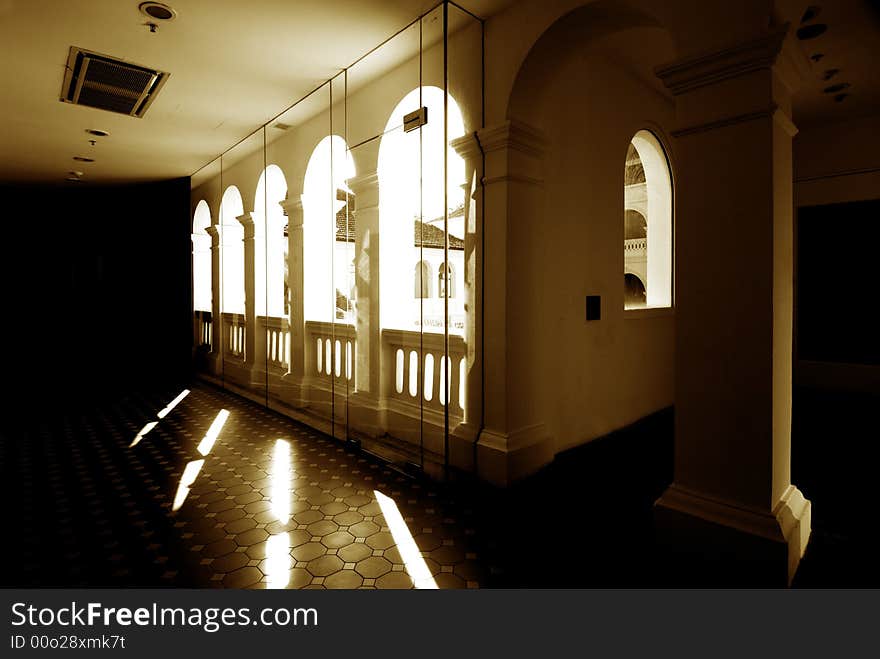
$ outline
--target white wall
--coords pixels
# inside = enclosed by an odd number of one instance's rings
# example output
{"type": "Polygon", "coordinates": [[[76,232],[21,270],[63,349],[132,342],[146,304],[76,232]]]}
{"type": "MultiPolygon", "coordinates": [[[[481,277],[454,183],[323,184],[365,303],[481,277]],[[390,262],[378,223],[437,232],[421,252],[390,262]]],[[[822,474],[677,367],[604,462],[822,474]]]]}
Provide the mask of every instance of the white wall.
{"type": "Polygon", "coordinates": [[[510,227],[512,238],[511,268],[518,268],[515,317],[522,325],[518,347],[531,353],[527,372],[530,379],[521,395],[534,397],[558,451],[597,438],[673,403],[673,344],[674,318],[672,310],[624,311],[623,288],[624,193],[623,176],[627,146],[638,129],[669,125],[673,111],[671,102],[602,56],[585,53],[575,54],[562,63],[535,101],[534,120],[550,140],[544,156],[544,204],[537,221],[510,227]],[[585,322],[585,295],[602,296],[602,319],[585,322]]]}

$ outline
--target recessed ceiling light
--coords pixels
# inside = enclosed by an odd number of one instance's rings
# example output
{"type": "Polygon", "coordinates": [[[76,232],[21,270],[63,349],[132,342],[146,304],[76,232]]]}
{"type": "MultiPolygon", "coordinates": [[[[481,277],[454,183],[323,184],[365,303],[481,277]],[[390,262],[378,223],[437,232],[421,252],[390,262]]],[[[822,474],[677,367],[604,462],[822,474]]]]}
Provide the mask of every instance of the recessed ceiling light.
{"type": "Polygon", "coordinates": [[[100,137],[104,137],[109,135],[109,132],[104,130],[98,129],[86,129],[86,132],[89,134],[100,137]]]}
{"type": "Polygon", "coordinates": [[[797,30],[796,35],[799,40],[807,40],[815,38],[823,34],[827,31],[827,25],[822,23],[816,23],[801,27],[797,30]]]}
{"type": "Polygon", "coordinates": [[[824,54],[822,53],[815,53],[810,56],[811,61],[815,62],[819,62],[820,60],[824,58],[824,54]]]}
{"type": "Polygon", "coordinates": [[[153,19],[165,21],[171,21],[177,16],[177,12],[171,7],[162,3],[149,1],[147,2],[142,2],[139,6],[140,11],[144,14],[153,19]]]}
{"type": "Polygon", "coordinates": [[[72,170],[68,172],[69,175],[73,177],[79,177],[83,176],[83,172],[81,171],[72,170]]]}
{"type": "Polygon", "coordinates": [[[84,162],[94,162],[94,159],[92,158],[80,156],[74,156],[73,159],[77,161],[84,162]]]}
{"type": "Polygon", "coordinates": [[[69,182],[81,182],[81,179],[77,177],[73,176],[68,176],[65,180],[69,182]]]}
{"type": "Polygon", "coordinates": [[[847,89],[851,86],[850,83],[844,82],[829,86],[823,89],[823,92],[827,94],[833,94],[841,92],[847,89]]]}

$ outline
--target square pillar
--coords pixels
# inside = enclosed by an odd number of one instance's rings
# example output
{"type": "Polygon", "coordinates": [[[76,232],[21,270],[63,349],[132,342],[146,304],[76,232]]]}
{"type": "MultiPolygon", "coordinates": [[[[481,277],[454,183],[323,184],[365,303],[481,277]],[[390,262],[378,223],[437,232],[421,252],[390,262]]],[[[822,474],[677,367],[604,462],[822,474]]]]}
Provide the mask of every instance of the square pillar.
{"type": "Polygon", "coordinates": [[[791,142],[795,129],[790,119],[791,81],[780,58],[787,25],[731,47],[676,62],[656,71],[676,98],[675,197],[676,414],[674,483],[655,504],[658,537],[678,556],[687,557],[681,565],[701,565],[703,580],[739,583],[741,579],[781,583],[792,578],[810,535],[810,504],[790,481],[793,211],[791,142]]]}
{"type": "Polygon", "coordinates": [[[247,370],[252,370],[255,364],[262,359],[265,363],[265,336],[263,342],[263,355],[256,355],[256,333],[257,326],[256,322],[255,259],[255,224],[251,213],[247,212],[236,218],[244,228],[244,268],[245,290],[245,320],[246,324],[245,337],[245,352],[244,359],[247,370]]]}
{"type": "Polygon", "coordinates": [[[381,342],[380,311],[380,249],[379,192],[378,175],[374,172],[346,181],[355,196],[355,269],[356,311],[355,326],[357,345],[355,360],[355,389],[350,399],[350,423],[353,429],[375,437],[385,433],[380,410],[380,400],[386,387],[393,381],[393,362],[383,363],[381,342]]]}
{"type": "Polygon", "coordinates": [[[483,227],[487,249],[484,255],[483,284],[486,295],[483,301],[483,427],[479,435],[477,455],[477,471],[480,477],[500,485],[506,485],[539,469],[553,459],[552,442],[534,404],[534,399],[525,388],[531,380],[531,341],[518,318],[517,292],[522,284],[523,273],[512,250],[517,244],[517,227],[540,218],[543,201],[543,156],[546,140],[540,131],[519,121],[508,121],[500,125],[479,130],[477,136],[485,156],[485,174],[483,180],[486,211],[483,227]]]}
{"type": "Polygon", "coordinates": [[[223,346],[221,310],[221,288],[222,284],[221,273],[221,258],[220,254],[221,244],[221,229],[219,225],[211,225],[205,229],[211,238],[212,306],[212,326],[211,330],[212,338],[211,351],[208,358],[208,365],[209,375],[220,376],[222,372],[222,358],[223,346]]]}

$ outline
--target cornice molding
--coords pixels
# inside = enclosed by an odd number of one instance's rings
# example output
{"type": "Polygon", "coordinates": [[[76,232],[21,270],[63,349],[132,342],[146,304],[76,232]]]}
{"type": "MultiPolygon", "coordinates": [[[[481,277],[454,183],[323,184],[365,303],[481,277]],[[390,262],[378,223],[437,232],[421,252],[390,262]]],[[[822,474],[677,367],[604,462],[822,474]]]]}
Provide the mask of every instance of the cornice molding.
{"type": "Polygon", "coordinates": [[[690,92],[705,86],[711,85],[755,71],[771,67],[776,61],[782,49],[784,40],[790,25],[785,23],[756,38],[735,44],[717,51],[684,58],[655,69],[655,73],[675,96],[690,92]]]}
{"type": "Polygon", "coordinates": [[[348,179],[346,183],[352,191],[357,196],[376,188],[379,181],[378,172],[373,172],[368,173],[348,179]]]}
{"type": "Polygon", "coordinates": [[[548,140],[542,131],[517,120],[509,120],[497,126],[481,129],[476,135],[485,153],[506,149],[516,150],[534,157],[541,157],[547,148],[548,140]]]}
{"type": "Polygon", "coordinates": [[[454,149],[457,154],[467,161],[470,160],[475,160],[481,155],[480,144],[476,133],[472,132],[450,141],[450,146],[454,149]]]}

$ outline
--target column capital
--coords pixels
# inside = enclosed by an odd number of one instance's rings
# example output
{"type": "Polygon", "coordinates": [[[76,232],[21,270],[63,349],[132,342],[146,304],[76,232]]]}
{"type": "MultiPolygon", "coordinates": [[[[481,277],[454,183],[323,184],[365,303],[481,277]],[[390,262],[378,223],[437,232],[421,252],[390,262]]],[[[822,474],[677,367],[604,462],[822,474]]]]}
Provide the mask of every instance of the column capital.
{"type": "Polygon", "coordinates": [[[477,137],[477,133],[472,132],[450,141],[450,146],[454,149],[457,154],[467,161],[476,160],[480,154],[480,144],[477,137]]]}
{"type": "Polygon", "coordinates": [[[251,212],[246,212],[236,218],[236,220],[244,227],[244,240],[254,238],[255,234],[255,224],[253,216],[251,212]]]}
{"type": "Polygon", "coordinates": [[[218,247],[220,243],[220,238],[221,230],[219,225],[211,225],[207,226],[205,230],[210,237],[211,241],[212,247],[218,247]]]}
{"type": "Polygon", "coordinates": [[[768,68],[774,65],[782,49],[784,40],[790,25],[786,23],[769,29],[767,32],[752,39],[727,46],[718,50],[687,57],[656,68],[655,73],[675,97],[705,86],[711,85],[755,71],[768,68]]]}
{"type": "Polygon", "coordinates": [[[299,195],[291,199],[286,199],[278,202],[288,220],[288,230],[296,229],[303,226],[304,219],[302,199],[299,195]]]}
{"type": "Polygon", "coordinates": [[[497,126],[484,128],[476,132],[476,136],[485,153],[505,149],[512,149],[534,157],[542,156],[547,146],[548,140],[542,131],[523,122],[516,120],[509,120],[497,126]]]}
{"type": "Polygon", "coordinates": [[[377,172],[371,172],[362,175],[353,177],[347,180],[347,184],[356,196],[362,195],[370,191],[375,189],[378,184],[379,177],[377,172]]]}

